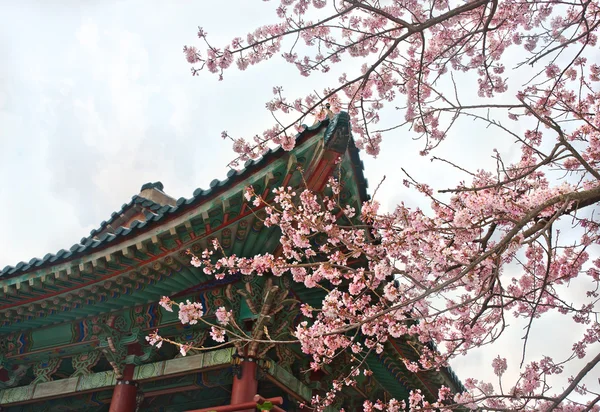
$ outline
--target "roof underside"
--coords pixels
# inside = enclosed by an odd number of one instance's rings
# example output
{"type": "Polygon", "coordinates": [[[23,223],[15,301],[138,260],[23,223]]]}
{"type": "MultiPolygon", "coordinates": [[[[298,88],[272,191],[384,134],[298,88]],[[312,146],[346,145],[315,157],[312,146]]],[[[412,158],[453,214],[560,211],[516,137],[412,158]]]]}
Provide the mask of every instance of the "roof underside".
{"type": "MultiPolygon", "coordinates": [[[[140,202],[155,210],[145,222],[134,221],[129,228],[117,228],[113,234],[106,233],[94,241],[94,231],[82,245],[75,245],[71,251],[27,264],[20,264],[7,272],[0,283],[5,293],[0,298],[0,334],[36,328],[133,306],[142,302],[155,301],[163,295],[172,295],[210,280],[202,270],[189,265],[186,249],[198,252],[209,246],[209,241],[216,237],[228,252],[242,257],[273,251],[278,244],[278,233],[276,228],[265,228],[252,205],[245,201],[242,191],[251,183],[257,191],[266,192],[269,188],[284,185],[300,185],[303,177],[297,169],[311,170],[320,161],[326,136],[334,131],[336,121],[322,123],[299,136],[298,145],[293,152],[275,150],[237,172],[230,172],[230,176],[223,181],[213,181],[209,190],[197,190],[192,198],[178,201],[177,206],[156,208],[152,203],[140,202]]],[[[350,156],[344,156],[348,172],[359,177],[363,185],[348,195],[357,208],[364,199],[365,185],[360,164],[355,164],[350,156]]],[[[139,197],[134,197],[133,203],[141,201],[139,197]]]]}

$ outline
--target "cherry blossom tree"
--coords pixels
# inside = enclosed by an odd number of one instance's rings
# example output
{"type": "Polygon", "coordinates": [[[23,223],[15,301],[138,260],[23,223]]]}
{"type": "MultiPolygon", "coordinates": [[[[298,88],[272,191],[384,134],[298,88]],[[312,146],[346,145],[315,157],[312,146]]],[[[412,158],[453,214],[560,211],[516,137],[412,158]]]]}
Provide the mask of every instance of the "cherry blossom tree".
{"type": "MultiPolygon", "coordinates": [[[[435,342],[436,350],[423,350],[419,362],[404,361],[410,372],[441,367],[454,357],[485,345],[493,346],[514,318],[526,321],[522,346],[523,359],[517,380],[505,381],[507,347],[496,347],[498,356],[490,365],[499,382],[486,382],[476,377],[462,377],[467,391],[459,394],[442,387],[437,402],[430,403],[416,390],[408,400],[366,401],[364,410],[449,410],[456,409],[576,411],[600,410],[600,389],[585,386],[583,380],[600,374],[600,324],[598,319],[600,275],[598,203],[600,199],[600,68],[597,47],[600,1],[586,0],[280,0],[273,23],[221,47],[213,46],[204,30],[199,29],[200,46],[186,46],[183,50],[195,76],[206,70],[223,78],[228,68],[244,69],[272,58],[281,58],[298,68],[301,76],[317,76],[343,67],[338,84],[319,93],[289,97],[277,86],[267,107],[275,119],[273,128],[248,139],[231,137],[238,162],[260,156],[270,144],[280,144],[287,150],[294,148],[294,135],[309,116],[326,117],[325,103],[334,111],[348,111],[356,144],[368,154],[378,156],[386,136],[403,134],[421,140],[423,161],[440,160],[465,176],[452,188],[439,188],[405,175],[405,185],[429,201],[429,210],[399,204],[391,211],[381,211],[376,195],[358,211],[339,202],[340,182],[332,178],[325,194],[304,189],[276,188],[271,198],[263,198],[248,187],[247,198],[266,210],[265,225],[281,227],[283,254],[248,257],[226,256],[218,244],[191,262],[218,277],[240,272],[288,276],[310,288],[320,287],[328,291],[320,307],[301,306],[305,319],[287,343],[298,341],[316,371],[345,351],[353,352],[355,363],[347,376],[339,376],[325,396],[312,402],[317,409],[331,404],[343,385],[351,385],[357,374],[365,373],[364,358],[392,337],[411,336],[424,343],[435,342]],[[509,162],[497,150],[492,153],[496,167],[481,171],[434,156],[441,143],[452,146],[451,130],[464,118],[479,121],[516,144],[521,158],[509,162]],[[583,325],[584,334],[573,336],[573,347],[560,358],[541,355],[525,362],[534,323],[550,314],[562,316],[565,325],[583,325]],[[587,286],[574,301],[563,293],[576,280],[587,286]],[[458,79],[466,77],[478,86],[476,97],[464,92],[458,79]],[[319,247],[309,240],[318,234],[326,235],[327,242],[319,247]],[[565,373],[566,367],[583,359],[574,375],[565,373]]],[[[225,308],[220,309],[211,333],[216,342],[250,341],[225,308]]],[[[182,322],[204,321],[197,305],[181,302],[179,315],[182,322]]],[[[165,297],[162,304],[169,309],[175,303],[165,297]]],[[[157,333],[149,339],[160,345],[162,338],[157,333]]]]}

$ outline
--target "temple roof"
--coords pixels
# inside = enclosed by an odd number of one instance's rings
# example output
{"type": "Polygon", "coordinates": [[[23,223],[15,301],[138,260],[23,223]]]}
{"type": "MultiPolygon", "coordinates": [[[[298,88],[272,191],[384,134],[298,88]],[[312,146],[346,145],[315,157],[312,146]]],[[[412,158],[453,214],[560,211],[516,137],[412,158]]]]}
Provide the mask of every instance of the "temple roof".
{"type": "MultiPolygon", "coordinates": [[[[280,146],[269,150],[262,156],[254,160],[248,160],[240,170],[231,169],[224,180],[215,179],[211,182],[208,189],[197,188],[190,198],[181,197],[172,205],[161,205],[141,195],[134,195],[128,203],[123,204],[120,210],[113,212],[108,220],[101,222],[99,228],[91,231],[89,236],[83,238],[68,249],[62,249],[55,253],[48,253],[42,258],[33,257],[29,262],[22,261],[13,266],[8,265],[0,271],[0,277],[5,279],[76,258],[100,249],[111,244],[117,243],[137,233],[141,232],[172,216],[178,215],[184,211],[207,200],[220,192],[245,179],[257,170],[286,153],[280,146]],[[110,231],[104,230],[118,219],[126,211],[137,203],[152,213],[145,213],[144,220],[134,220],[127,226],[119,226],[110,231]]],[[[342,112],[331,119],[327,118],[310,126],[305,126],[303,131],[295,136],[298,144],[305,139],[315,134],[320,128],[327,127],[324,138],[327,144],[339,120],[348,122],[349,118],[348,113],[342,112]]],[[[352,161],[357,166],[356,171],[359,182],[360,198],[365,201],[368,197],[367,192],[368,183],[363,174],[363,165],[359,158],[358,150],[352,142],[349,149],[352,161]]],[[[141,194],[151,188],[162,192],[164,188],[161,182],[143,184],[141,194]]]]}
{"type": "MultiPolygon", "coordinates": [[[[268,279],[278,282],[279,290],[296,295],[305,302],[322,299],[322,289],[309,289],[284,277],[243,277],[238,274],[218,280],[189,264],[188,250],[200,254],[216,237],[226,252],[240,256],[253,256],[259,253],[275,253],[280,246],[278,228],[265,226],[258,210],[252,208],[243,196],[244,188],[251,183],[258,193],[265,193],[272,187],[305,185],[312,190],[323,190],[329,177],[336,173],[344,183],[340,196],[345,202],[357,208],[368,198],[362,163],[351,137],[349,115],[342,113],[316,124],[296,136],[297,144],[294,150],[272,149],[259,159],[247,162],[242,170],[231,170],[223,180],[212,180],[209,189],[197,189],[190,198],[173,199],[167,195],[161,182],[146,183],[131,199],[71,248],[4,269],[0,274],[0,284],[5,292],[0,298],[0,353],[11,366],[39,364],[49,357],[71,358],[56,372],[62,378],[74,374],[73,358],[91,351],[103,350],[105,343],[104,333],[116,333],[121,343],[142,341],[142,353],[134,355],[140,371],[160,366],[174,356],[165,345],[158,354],[142,340],[147,332],[159,328],[164,336],[183,337],[188,341],[207,334],[201,324],[188,329],[182,325],[175,313],[165,311],[156,303],[161,296],[175,296],[201,302],[209,317],[225,301],[238,305],[240,319],[252,319],[268,279]],[[164,359],[155,363],[152,356],[164,359]]],[[[400,357],[418,359],[417,349],[403,338],[388,341],[382,356],[370,356],[367,362],[375,375],[361,384],[404,399],[411,388],[421,388],[428,397],[435,398],[437,388],[442,384],[458,389],[463,387],[450,369],[413,374],[407,371],[400,357]]],[[[26,393],[12,379],[0,376],[0,403],[37,402],[47,395],[29,385],[26,393]]],[[[275,362],[267,373],[296,394],[306,392],[305,401],[310,398],[311,390],[275,362]]],[[[296,311],[279,310],[271,319],[273,331],[294,321],[296,311]]],[[[142,378],[144,391],[162,391],[167,383],[156,379],[155,372],[142,378]]],[[[293,348],[287,353],[272,352],[268,355],[284,361],[305,358],[293,348]]],[[[107,362],[99,364],[91,380],[111,373],[107,362]]],[[[204,385],[207,377],[194,373],[192,383],[204,385]]],[[[20,384],[33,382],[34,373],[30,370],[20,384]]],[[[228,359],[220,370],[231,375],[231,363],[228,359]]]]}

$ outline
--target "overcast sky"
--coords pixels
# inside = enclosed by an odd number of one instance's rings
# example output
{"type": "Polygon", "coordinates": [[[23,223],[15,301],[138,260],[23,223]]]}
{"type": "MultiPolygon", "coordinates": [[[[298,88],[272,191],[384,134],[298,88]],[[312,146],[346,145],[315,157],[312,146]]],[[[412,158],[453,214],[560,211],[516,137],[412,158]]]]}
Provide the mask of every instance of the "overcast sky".
{"type": "MultiPolygon", "coordinates": [[[[283,85],[293,99],[337,82],[337,70],[328,78],[299,76],[295,68],[276,59],[243,72],[228,71],[224,83],[208,73],[194,79],[181,51],[184,44],[197,44],[196,27],[201,24],[216,44],[221,45],[236,35],[243,35],[258,25],[274,21],[273,4],[260,1],[238,0],[223,2],[185,1],[159,2],[137,1],[82,2],[67,0],[48,2],[25,0],[10,6],[0,5],[0,50],[3,60],[0,70],[0,146],[3,156],[0,166],[0,195],[2,199],[2,231],[0,235],[0,266],[43,255],[73,244],[137,193],[144,182],[162,180],[167,193],[175,197],[189,197],[196,187],[207,187],[212,179],[225,177],[228,162],[233,158],[229,143],[220,139],[222,129],[235,136],[250,136],[272,126],[272,118],[263,106],[272,96],[272,86],[283,85]]],[[[454,175],[442,174],[437,167],[424,167],[416,154],[422,145],[409,134],[398,134],[385,141],[382,154],[376,162],[363,155],[372,189],[386,173],[387,179],[379,197],[389,207],[403,198],[402,174],[397,172],[398,163],[414,172],[416,178],[441,185],[452,182],[454,175]]],[[[487,139],[473,139],[458,128],[453,143],[460,147],[461,139],[470,143],[470,151],[452,150],[452,160],[467,161],[475,168],[489,162],[491,148],[498,145],[487,139]]]]}
{"type": "MultiPolygon", "coordinates": [[[[207,188],[211,179],[224,177],[233,154],[228,143],[219,138],[222,129],[235,136],[252,135],[270,127],[273,119],[263,106],[271,97],[272,86],[284,85],[294,98],[336,82],[335,72],[330,78],[302,78],[293,67],[277,59],[244,72],[227,71],[224,83],[207,74],[193,79],[182,53],[183,44],[197,44],[196,27],[201,24],[216,44],[221,45],[235,36],[244,35],[259,24],[274,22],[274,3],[247,0],[225,1],[108,1],[82,0],[0,2],[0,115],[0,228],[0,267],[70,247],[131,198],[145,182],[161,180],[167,193],[176,198],[190,196],[197,187],[207,188]]],[[[448,187],[456,175],[416,156],[421,144],[400,133],[385,141],[379,161],[364,158],[372,191],[384,174],[388,176],[379,196],[388,209],[401,200],[412,201],[404,190],[398,164],[407,168],[420,180],[448,187]]],[[[508,142],[498,142],[482,127],[476,139],[472,139],[474,127],[470,122],[458,127],[453,137],[456,149],[447,152],[455,162],[467,161],[473,170],[490,163],[491,147],[501,147],[506,156],[516,155],[508,142]]],[[[480,374],[482,366],[488,368],[498,351],[482,350],[453,364],[462,377],[480,374]]],[[[522,332],[515,328],[505,340],[515,351],[508,370],[515,374],[522,332]]],[[[544,337],[534,342],[534,353],[546,347],[544,337]]],[[[562,339],[568,348],[573,341],[563,337],[554,339],[554,351],[562,339]]],[[[539,330],[553,326],[550,318],[539,330]]],[[[475,82],[462,85],[468,89],[475,82]]]]}

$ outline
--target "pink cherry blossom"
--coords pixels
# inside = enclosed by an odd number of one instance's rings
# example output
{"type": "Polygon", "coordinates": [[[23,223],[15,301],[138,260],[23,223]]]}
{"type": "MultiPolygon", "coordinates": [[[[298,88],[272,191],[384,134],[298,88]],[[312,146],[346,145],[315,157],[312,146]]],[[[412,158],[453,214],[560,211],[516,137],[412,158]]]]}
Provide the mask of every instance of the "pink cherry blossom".
{"type": "Polygon", "coordinates": [[[179,309],[178,316],[181,323],[185,324],[189,324],[193,325],[197,323],[199,319],[201,319],[204,314],[202,304],[198,302],[191,302],[187,299],[186,303],[179,303],[179,309]]]}
{"type": "Polygon", "coordinates": [[[222,328],[212,326],[210,331],[210,335],[213,340],[217,342],[221,343],[225,341],[226,331],[222,328]]]}
{"type": "Polygon", "coordinates": [[[186,356],[188,351],[191,349],[191,346],[186,344],[180,346],[180,353],[182,356],[186,356]]]}
{"type": "Polygon", "coordinates": [[[158,331],[155,331],[151,333],[145,338],[147,342],[151,345],[157,347],[155,348],[159,348],[162,346],[163,342],[162,338],[158,335],[158,331]]]}
{"type": "Polygon", "coordinates": [[[501,376],[506,371],[507,367],[507,362],[505,358],[501,358],[498,356],[492,361],[492,365],[494,370],[494,373],[499,376],[501,376]]]}
{"type": "Polygon", "coordinates": [[[173,311],[172,306],[175,303],[168,297],[164,296],[160,299],[159,303],[164,309],[170,312],[172,312],[173,311]]]}
{"type": "Polygon", "coordinates": [[[233,314],[232,310],[228,311],[223,307],[219,307],[215,312],[215,314],[219,323],[224,326],[228,324],[231,321],[233,314]]]}

